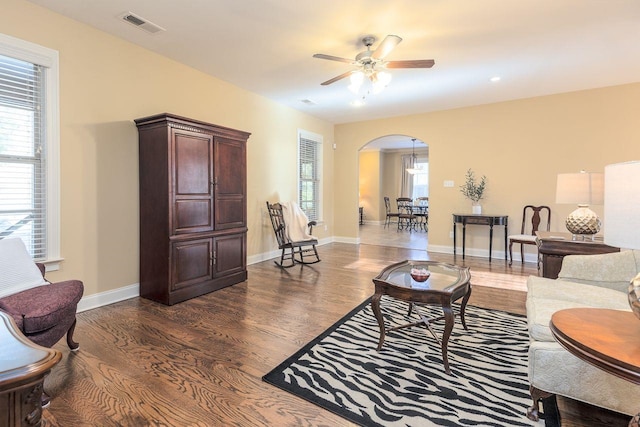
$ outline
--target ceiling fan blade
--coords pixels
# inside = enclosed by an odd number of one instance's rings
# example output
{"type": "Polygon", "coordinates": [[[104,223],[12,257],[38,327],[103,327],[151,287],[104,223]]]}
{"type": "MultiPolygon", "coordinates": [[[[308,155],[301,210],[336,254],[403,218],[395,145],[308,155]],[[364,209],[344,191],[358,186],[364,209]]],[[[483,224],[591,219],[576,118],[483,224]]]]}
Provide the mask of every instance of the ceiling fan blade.
{"type": "Polygon", "coordinates": [[[354,71],[349,71],[333,78],[322,83],[320,84],[323,85],[328,85],[333,83],[344,78],[349,77],[352,73],[354,71]]]}
{"type": "Polygon", "coordinates": [[[408,60],[394,61],[390,61],[385,64],[386,68],[431,68],[435,64],[435,60],[429,59],[431,60],[408,60]]]}
{"type": "Polygon", "coordinates": [[[376,49],[371,56],[374,59],[384,59],[402,40],[402,38],[396,35],[387,35],[385,38],[376,49]]]}
{"type": "Polygon", "coordinates": [[[343,58],[329,55],[321,54],[314,54],[313,57],[316,58],[329,60],[343,62],[353,64],[355,61],[351,59],[343,58]]]}

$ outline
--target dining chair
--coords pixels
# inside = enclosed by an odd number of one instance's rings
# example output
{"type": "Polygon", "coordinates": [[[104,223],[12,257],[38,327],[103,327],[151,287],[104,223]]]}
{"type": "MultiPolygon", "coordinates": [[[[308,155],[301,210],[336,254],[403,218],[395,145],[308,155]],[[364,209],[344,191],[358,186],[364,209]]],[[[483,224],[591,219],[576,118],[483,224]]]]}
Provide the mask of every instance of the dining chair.
{"type": "Polygon", "coordinates": [[[398,230],[407,229],[411,231],[415,225],[416,216],[413,212],[413,199],[408,197],[400,197],[396,199],[399,216],[398,223],[398,230]]]}
{"type": "Polygon", "coordinates": [[[413,206],[413,214],[417,217],[418,221],[417,222],[419,227],[425,231],[428,231],[428,207],[429,197],[419,197],[415,199],[413,206]]]}
{"type": "Polygon", "coordinates": [[[399,217],[399,212],[392,212],[391,210],[391,206],[390,199],[388,196],[384,196],[384,201],[385,205],[386,215],[384,226],[385,229],[390,223],[392,218],[396,218],[397,222],[399,217]]]}
{"type": "MultiPolygon", "coordinates": [[[[537,250],[536,237],[535,233],[539,230],[540,224],[546,225],[546,231],[550,230],[551,209],[547,206],[540,206],[526,205],[523,209],[522,220],[520,234],[508,235],[509,247],[509,255],[510,259],[509,266],[511,266],[513,261],[512,254],[512,248],[513,244],[520,244],[521,262],[524,263],[524,245],[535,245],[537,250]]],[[[540,270],[540,258],[538,253],[537,258],[537,266],[540,270]]]]}

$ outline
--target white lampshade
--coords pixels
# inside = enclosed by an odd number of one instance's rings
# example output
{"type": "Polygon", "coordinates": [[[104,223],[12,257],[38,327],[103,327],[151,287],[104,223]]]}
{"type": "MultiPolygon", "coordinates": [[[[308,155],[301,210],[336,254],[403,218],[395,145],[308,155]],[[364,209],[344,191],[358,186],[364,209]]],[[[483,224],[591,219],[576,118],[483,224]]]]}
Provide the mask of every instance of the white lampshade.
{"type": "Polygon", "coordinates": [[[556,199],[556,203],[561,204],[596,205],[603,205],[604,197],[603,173],[593,173],[582,171],[578,173],[566,173],[558,174],[557,178],[556,199]]]}
{"type": "Polygon", "coordinates": [[[605,222],[604,241],[607,245],[628,249],[640,249],[640,161],[627,162],[609,165],[605,167],[604,178],[604,218],[605,222]]]}

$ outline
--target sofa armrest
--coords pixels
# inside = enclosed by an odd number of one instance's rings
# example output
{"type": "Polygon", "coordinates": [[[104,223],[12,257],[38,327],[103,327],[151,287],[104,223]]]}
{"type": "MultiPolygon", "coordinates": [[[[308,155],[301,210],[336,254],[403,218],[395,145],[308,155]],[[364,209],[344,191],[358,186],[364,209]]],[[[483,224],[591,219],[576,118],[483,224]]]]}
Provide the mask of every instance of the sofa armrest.
{"type": "Polygon", "coordinates": [[[582,283],[609,288],[623,292],[626,292],[628,286],[631,279],[637,274],[636,259],[633,251],[622,251],[622,252],[592,255],[569,255],[564,257],[558,279],[582,283]]]}

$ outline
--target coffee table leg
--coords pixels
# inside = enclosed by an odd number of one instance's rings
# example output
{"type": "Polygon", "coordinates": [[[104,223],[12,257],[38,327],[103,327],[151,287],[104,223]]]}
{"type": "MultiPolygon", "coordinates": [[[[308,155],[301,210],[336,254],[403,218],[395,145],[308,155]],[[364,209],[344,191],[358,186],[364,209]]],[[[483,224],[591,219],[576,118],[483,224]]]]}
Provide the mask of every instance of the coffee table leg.
{"type": "Polygon", "coordinates": [[[470,298],[472,290],[471,284],[470,286],[469,284],[469,289],[468,291],[463,298],[460,308],[460,316],[461,322],[465,330],[468,330],[466,323],[465,316],[465,311],[467,303],[470,298]]]}
{"type": "Polygon", "coordinates": [[[385,337],[385,328],[380,306],[380,301],[382,294],[377,293],[372,296],[371,302],[371,306],[374,314],[377,320],[380,330],[380,335],[379,342],[377,347],[377,351],[381,350],[385,337]]]}
{"type": "Polygon", "coordinates": [[[448,360],[447,355],[447,351],[448,341],[452,331],[454,323],[454,316],[453,311],[450,305],[443,305],[443,309],[445,322],[445,327],[442,339],[442,354],[445,371],[447,374],[451,374],[448,360]]]}

